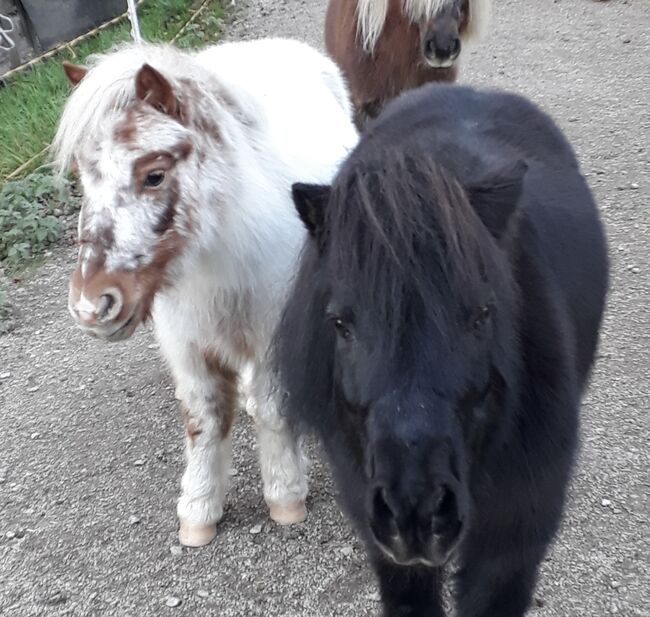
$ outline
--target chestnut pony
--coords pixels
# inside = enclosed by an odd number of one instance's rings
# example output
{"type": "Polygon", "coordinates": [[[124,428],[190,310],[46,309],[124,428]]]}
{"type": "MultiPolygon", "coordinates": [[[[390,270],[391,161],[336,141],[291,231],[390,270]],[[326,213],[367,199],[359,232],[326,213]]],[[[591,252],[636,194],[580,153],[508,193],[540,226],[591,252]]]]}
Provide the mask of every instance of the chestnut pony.
{"type": "Polygon", "coordinates": [[[82,331],[108,341],[121,341],[131,336],[141,322],[152,316],[157,339],[174,376],[186,434],[186,465],[178,508],[181,543],[196,546],[211,542],[223,511],[230,461],[230,435],[239,399],[242,370],[250,374],[265,498],[272,518],[279,523],[297,522],[305,518],[306,477],[301,449],[279,415],[265,356],[305,234],[291,202],[291,183],[301,179],[329,182],[339,162],[358,140],[344,83],[336,64],[312,48],[295,41],[272,39],[215,46],[190,54],[168,45],[128,46],[95,59],[90,69],[67,64],[66,73],[75,87],[63,112],[54,144],[60,169],[77,168],[85,196],[79,220],[79,260],[70,282],[69,310],[82,331]]]}
{"type": "Polygon", "coordinates": [[[490,9],[490,0],[330,0],[326,17],[325,34],[326,50],[341,68],[348,81],[357,114],[357,123],[361,128],[368,119],[377,115],[385,103],[407,89],[412,89],[432,81],[454,82],[457,77],[459,64],[466,52],[467,45],[481,36],[487,28],[490,9]]]}

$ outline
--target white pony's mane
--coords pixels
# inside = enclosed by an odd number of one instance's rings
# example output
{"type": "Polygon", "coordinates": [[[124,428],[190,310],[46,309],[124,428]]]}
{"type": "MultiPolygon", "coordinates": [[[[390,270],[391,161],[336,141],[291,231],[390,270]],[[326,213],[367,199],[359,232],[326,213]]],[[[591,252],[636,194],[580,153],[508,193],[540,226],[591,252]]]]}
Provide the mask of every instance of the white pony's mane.
{"type": "Polygon", "coordinates": [[[59,174],[65,173],[73,161],[75,152],[91,137],[98,134],[100,128],[135,101],[135,76],[145,62],[161,71],[181,97],[183,88],[177,87],[177,79],[196,77],[197,87],[201,82],[200,76],[204,76],[204,72],[193,60],[191,54],[179,50],[170,45],[145,43],[138,45],[129,43],[107,53],[90,56],[87,64],[88,72],[70,95],[63,111],[53,143],[54,162],[59,174]]]}
{"type": "MultiPolygon", "coordinates": [[[[357,0],[357,28],[364,50],[368,53],[372,52],[382,31],[387,17],[390,0],[357,0]]],[[[483,34],[488,22],[491,0],[470,0],[470,21],[467,32],[467,39],[479,38],[483,34]]],[[[412,22],[417,22],[437,12],[452,0],[402,0],[404,12],[412,22]]]]}

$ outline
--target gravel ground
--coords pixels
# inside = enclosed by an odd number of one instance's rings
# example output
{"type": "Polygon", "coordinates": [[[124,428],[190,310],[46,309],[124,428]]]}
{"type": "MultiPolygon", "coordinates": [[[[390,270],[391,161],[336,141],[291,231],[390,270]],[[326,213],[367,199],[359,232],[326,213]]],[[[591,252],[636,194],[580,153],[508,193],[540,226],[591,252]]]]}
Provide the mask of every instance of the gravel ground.
{"type": "MultiPolygon", "coordinates": [[[[65,310],[66,280],[75,258],[71,247],[59,249],[45,265],[8,290],[16,312],[16,330],[0,338],[0,615],[24,617],[40,615],[163,616],[368,616],[378,614],[378,599],[360,547],[332,501],[333,490],[323,465],[313,464],[309,521],[291,529],[277,528],[265,518],[250,422],[242,417],[235,434],[235,474],[226,516],[213,545],[196,551],[179,547],[176,540],[175,502],[182,463],[181,431],[169,376],[163,367],[150,332],[142,331],[127,343],[109,346],[79,334],[65,310]]],[[[583,414],[583,447],[564,527],[543,568],[535,617],[650,616],[649,390],[650,214],[650,3],[646,0],[545,0],[498,0],[492,36],[471,56],[463,81],[507,88],[530,96],[556,117],[576,147],[607,224],[611,246],[613,282],[599,359],[583,414]]],[[[293,36],[320,45],[325,0],[238,0],[230,32],[232,37],[293,36]]]]}

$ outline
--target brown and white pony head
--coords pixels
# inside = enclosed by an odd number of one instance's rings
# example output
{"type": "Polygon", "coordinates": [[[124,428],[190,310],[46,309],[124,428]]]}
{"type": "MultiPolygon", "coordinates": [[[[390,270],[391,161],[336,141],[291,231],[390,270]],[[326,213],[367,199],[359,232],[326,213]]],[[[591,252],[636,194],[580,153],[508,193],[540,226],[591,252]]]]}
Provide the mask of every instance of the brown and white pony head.
{"type": "Polygon", "coordinates": [[[182,259],[200,247],[203,238],[216,221],[197,221],[199,203],[219,201],[219,194],[229,190],[227,164],[223,157],[227,115],[208,90],[212,77],[194,63],[191,56],[168,46],[130,46],[95,59],[90,69],[67,64],[64,68],[69,79],[75,87],[62,114],[54,144],[59,171],[76,168],[84,194],[78,229],[80,247],[78,263],[70,281],[69,310],[80,327],[88,333],[112,341],[126,339],[149,315],[156,292],[180,275],[182,259]]]}
{"type": "Polygon", "coordinates": [[[491,0],[358,0],[357,15],[361,39],[365,50],[371,53],[387,22],[392,19],[400,19],[404,17],[414,24],[418,26],[423,60],[427,65],[436,68],[450,68],[459,60],[464,44],[481,37],[488,25],[491,0]]]}

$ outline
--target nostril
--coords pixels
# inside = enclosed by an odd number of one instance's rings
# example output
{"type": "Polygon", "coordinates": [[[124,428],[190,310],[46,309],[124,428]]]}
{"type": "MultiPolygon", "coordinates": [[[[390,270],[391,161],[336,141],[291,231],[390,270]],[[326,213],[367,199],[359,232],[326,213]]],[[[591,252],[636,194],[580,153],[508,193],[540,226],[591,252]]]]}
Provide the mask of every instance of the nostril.
{"type": "Polygon", "coordinates": [[[100,296],[96,311],[98,320],[104,322],[114,320],[120,312],[122,308],[122,296],[119,290],[115,288],[104,290],[104,293],[100,296]]]}
{"type": "Polygon", "coordinates": [[[461,46],[461,42],[459,38],[453,39],[451,55],[453,57],[457,57],[460,52],[461,46]]]}
{"type": "Polygon", "coordinates": [[[381,518],[386,519],[393,518],[393,512],[388,504],[386,494],[384,488],[377,488],[375,491],[373,501],[373,508],[375,515],[381,518]]]}
{"type": "Polygon", "coordinates": [[[433,57],[436,53],[435,37],[429,37],[425,42],[424,51],[425,49],[425,55],[428,57],[433,57]]]}
{"type": "Polygon", "coordinates": [[[434,529],[436,533],[444,533],[451,526],[455,525],[458,521],[458,513],[456,497],[453,491],[447,486],[443,485],[440,488],[434,508],[434,529]]]}
{"type": "Polygon", "coordinates": [[[103,294],[100,298],[97,311],[99,319],[104,319],[114,305],[115,303],[115,298],[111,295],[107,294],[103,294]]]}

